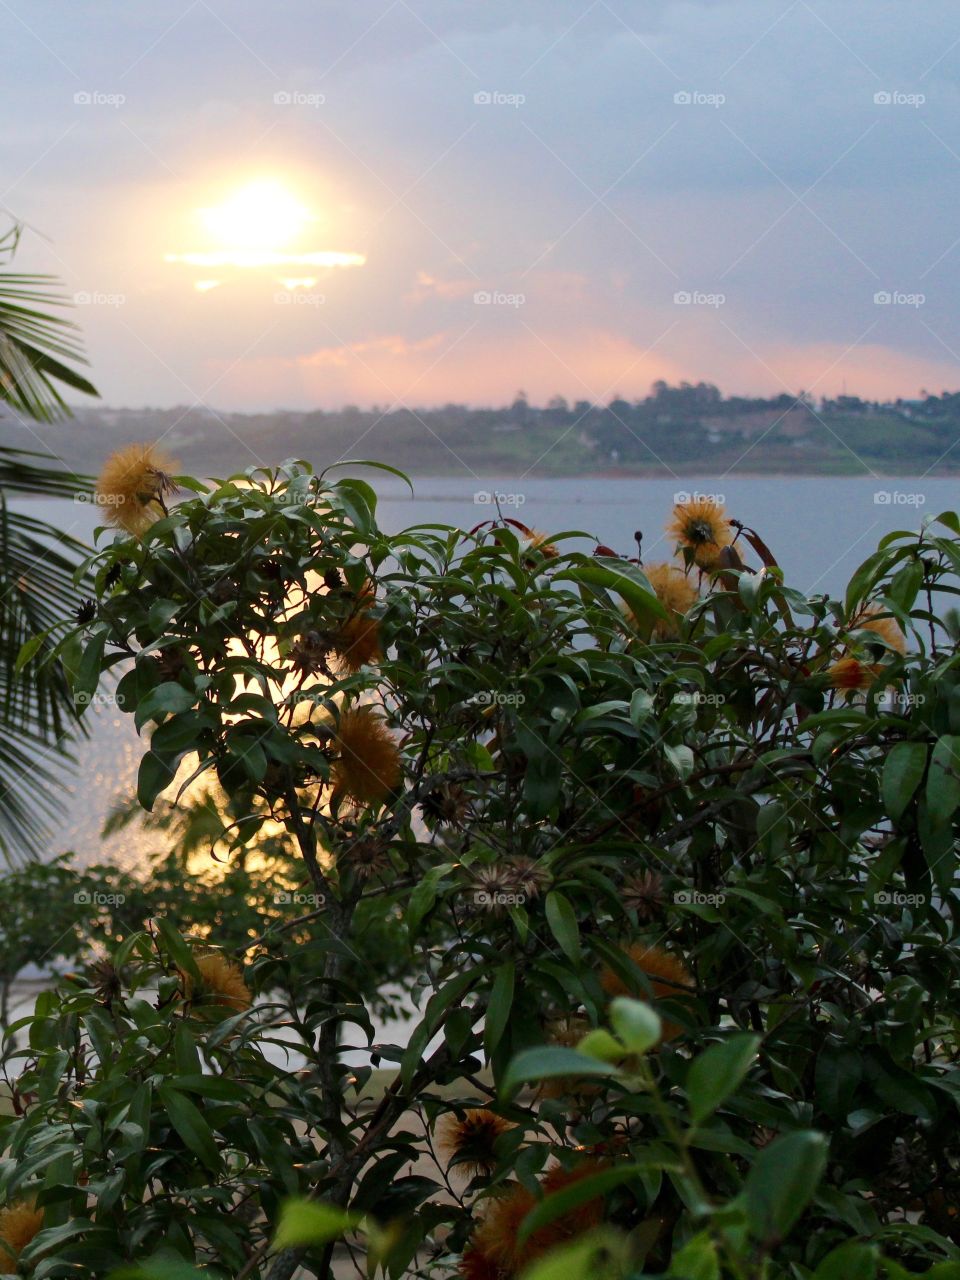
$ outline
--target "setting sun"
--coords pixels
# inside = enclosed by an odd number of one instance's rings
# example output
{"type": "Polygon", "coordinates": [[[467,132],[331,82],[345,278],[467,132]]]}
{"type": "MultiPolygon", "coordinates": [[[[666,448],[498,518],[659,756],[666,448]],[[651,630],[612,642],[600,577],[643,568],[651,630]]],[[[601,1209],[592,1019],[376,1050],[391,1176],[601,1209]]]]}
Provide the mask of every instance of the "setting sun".
{"type": "Polygon", "coordinates": [[[200,221],[219,249],[258,252],[274,252],[285,248],[313,221],[313,215],[286,187],[274,180],[261,180],[252,182],[236,191],[220,204],[199,210],[200,221]]]}

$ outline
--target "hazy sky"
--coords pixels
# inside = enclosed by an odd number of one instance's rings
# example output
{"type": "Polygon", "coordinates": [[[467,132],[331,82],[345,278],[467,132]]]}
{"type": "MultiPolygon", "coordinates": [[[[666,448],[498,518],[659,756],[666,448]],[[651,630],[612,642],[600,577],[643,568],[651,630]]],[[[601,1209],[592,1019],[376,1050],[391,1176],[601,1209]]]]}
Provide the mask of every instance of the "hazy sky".
{"type": "Polygon", "coordinates": [[[521,387],[537,401],[559,392],[572,400],[644,395],[653,379],[710,379],[729,392],[855,392],[883,396],[960,387],[960,216],[960,8],[955,0],[708,0],[704,3],[645,0],[270,0],[85,0],[0,0],[6,128],[0,138],[1,204],[36,229],[22,244],[20,266],[60,272],[73,295],[103,399],[115,405],[207,403],[222,408],[506,402],[521,387]]]}

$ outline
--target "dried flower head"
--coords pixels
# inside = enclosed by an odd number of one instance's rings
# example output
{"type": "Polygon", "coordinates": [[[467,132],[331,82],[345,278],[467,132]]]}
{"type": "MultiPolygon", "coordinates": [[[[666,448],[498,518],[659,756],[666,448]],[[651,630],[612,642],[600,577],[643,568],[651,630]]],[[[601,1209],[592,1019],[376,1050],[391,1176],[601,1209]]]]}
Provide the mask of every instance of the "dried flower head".
{"type": "Polygon", "coordinates": [[[351,870],[358,880],[365,881],[384,874],[392,869],[387,846],[383,841],[371,836],[365,836],[354,840],[341,851],[338,861],[351,870]]]}
{"type": "Polygon", "coordinates": [[[176,489],[170,474],[175,465],[152,444],[133,444],[117,451],[107,459],[96,485],[97,504],[103,507],[106,520],[123,531],[135,535],[141,535],[164,511],[162,498],[176,489]]]}
{"type": "Polygon", "coordinates": [[[6,1273],[10,1270],[6,1263],[9,1258],[16,1259],[43,1227],[44,1219],[44,1212],[23,1199],[7,1205],[0,1213],[0,1263],[3,1269],[2,1273],[6,1273]]]}
{"type": "Polygon", "coordinates": [[[549,888],[552,882],[552,877],[548,869],[535,859],[525,855],[516,855],[506,861],[505,870],[507,876],[525,900],[534,899],[549,888]]]}
{"type": "MultiPolygon", "coordinates": [[[[626,953],[630,959],[648,978],[654,1000],[668,999],[675,1001],[694,990],[694,982],[691,974],[682,960],[659,946],[637,942],[627,948],[626,953]]],[[[645,996],[646,992],[639,984],[635,987],[627,983],[611,967],[605,967],[600,974],[601,985],[608,996],[645,996]]],[[[681,1034],[683,1029],[675,1023],[665,1019],[663,1023],[663,1039],[668,1042],[681,1034]]]]}
{"type": "Polygon", "coordinates": [[[241,967],[219,952],[206,952],[195,957],[200,977],[198,985],[190,974],[182,973],[185,993],[188,999],[202,1006],[221,1006],[229,1012],[241,1012],[249,1008],[252,1002],[251,993],[244,979],[241,967]]]}
{"type": "Polygon", "coordinates": [[[487,1108],[473,1108],[464,1112],[462,1117],[450,1112],[442,1118],[438,1126],[438,1149],[447,1161],[473,1176],[480,1175],[490,1177],[497,1166],[496,1141],[501,1135],[515,1126],[487,1108]]]}
{"type": "Polygon", "coordinates": [[[420,805],[424,820],[429,827],[445,825],[460,827],[467,813],[469,806],[469,797],[461,785],[448,781],[440,781],[429,786],[420,796],[420,805]]]}
{"type": "Polygon", "coordinates": [[[74,612],[75,621],[82,626],[87,624],[95,619],[97,612],[97,603],[92,599],[83,599],[80,604],[74,612]]]}
{"type": "Polygon", "coordinates": [[[662,877],[656,872],[647,870],[638,875],[629,878],[624,882],[622,898],[625,907],[636,912],[639,921],[650,921],[658,917],[661,913],[665,902],[662,877]]]}
{"type": "Polygon", "coordinates": [[[359,804],[369,805],[383,802],[401,783],[402,771],[399,750],[385,722],[371,706],[358,706],[341,712],[332,742],[339,754],[330,771],[334,786],[359,804]]]}
{"type": "Polygon", "coordinates": [[[298,637],[289,650],[289,656],[295,671],[305,674],[312,675],[319,672],[329,676],[328,660],[333,644],[329,637],[315,630],[310,630],[298,637]]]}
{"type": "Polygon", "coordinates": [[[120,996],[122,988],[122,981],[120,972],[108,955],[95,961],[90,968],[91,984],[99,1001],[108,1007],[120,996]]]}
{"type": "Polygon", "coordinates": [[[710,568],[715,565],[722,549],[732,542],[733,534],[723,506],[706,498],[694,498],[689,501],[675,505],[671,522],[667,526],[667,533],[672,535],[680,548],[690,550],[694,563],[703,568],[710,568]]]}
{"type": "Polygon", "coordinates": [[[470,874],[471,884],[468,893],[470,904],[476,911],[495,916],[504,915],[510,905],[519,905],[522,900],[522,896],[505,865],[492,865],[472,869],[470,874]]]}

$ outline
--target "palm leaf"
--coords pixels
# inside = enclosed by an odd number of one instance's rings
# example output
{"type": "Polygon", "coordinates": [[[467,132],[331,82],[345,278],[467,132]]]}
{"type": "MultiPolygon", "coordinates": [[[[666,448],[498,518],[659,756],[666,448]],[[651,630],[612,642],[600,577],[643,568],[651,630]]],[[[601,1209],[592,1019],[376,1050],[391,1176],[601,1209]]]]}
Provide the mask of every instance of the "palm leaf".
{"type": "MultiPolygon", "coordinates": [[[[15,664],[24,642],[65,620],[78,607],[84,584],[73,581],[88,548],[35,514],[9,508],[9,495],[69,499],[90,482],[61,468],[50,455],[0,447],[0,850],[8,859],[41,851],[49,837],[51,822],[63,810],[64,770],[72,762],[71,745],[81,726],[62,664],[47,660],[54,640],[44,640],[31,662],[18,674],[15,664]]],[[[94,387],[71,366],[83,358],[76,325],[45,309],[68,303],[50,276],[25,275],[0,268],[0,406],[7,404],[16,416],[48,421],[71,414],[60,388],[96,394],[94,387]]],[[[0,263],[8,260],[19,244],[19,226],[0,236],[0,263]]]]}

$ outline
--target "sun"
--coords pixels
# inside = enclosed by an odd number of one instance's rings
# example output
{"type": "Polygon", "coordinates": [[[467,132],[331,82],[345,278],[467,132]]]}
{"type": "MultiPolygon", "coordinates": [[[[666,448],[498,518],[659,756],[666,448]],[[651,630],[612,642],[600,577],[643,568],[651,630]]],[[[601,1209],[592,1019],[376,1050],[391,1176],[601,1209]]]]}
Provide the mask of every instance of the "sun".
{"type": "Polygon", "coordinates": [[[201,223],[218,249],[244,253],[268,253],[282,250],[292,243],[313,220],[312,214],[292,192],[278,180],[262,179],[251,182],[235,191],[220,204],[199,210],[201,223]]]}

